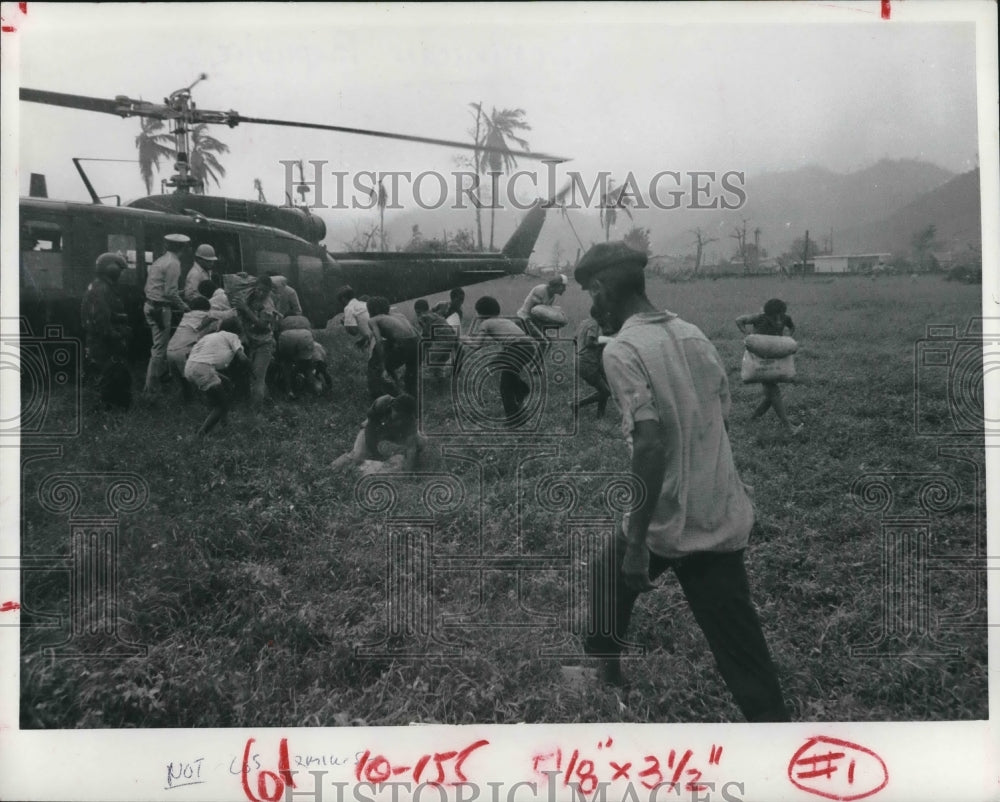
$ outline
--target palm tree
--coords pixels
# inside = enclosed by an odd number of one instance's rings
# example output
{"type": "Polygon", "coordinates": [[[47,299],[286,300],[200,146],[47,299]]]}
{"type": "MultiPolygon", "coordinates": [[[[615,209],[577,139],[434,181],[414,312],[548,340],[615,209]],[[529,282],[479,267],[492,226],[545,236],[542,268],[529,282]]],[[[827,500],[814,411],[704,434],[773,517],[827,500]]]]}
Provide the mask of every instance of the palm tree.
{"type": "Polygon", "coordinates": [[[152,187],[154,170],[158,171],[160,160],[172,158],[175,153],[173,136],[163,131],[164,125],[162,120],[150,117],[145,117],[140,120],[141,126],[141,132],[135,139],[141,176],[146,188],[147,194],[152,194],[152,187]]]}
{"type": "Polygon", "coordinates": [[[631,212],[628,207],[634,203],[632,196],[624,194],[628,185],[616,188],[613,179],[609,179],[607,190],[602,193],[600,201],[600,220],[605,232],[607,242],[610,238],[610,230],[617,224],[617,213],[620,208],[632,220],[631,212]]]}
{"type": "Polygon", "coordinates": [[[205,191],[210,179],[218,186],[220,182],[220,178],[225,176],[226,171],[217,158],[216,154],[224,154],[229,152],[229,146],[208,134],[208,124],[202,123],[191,128],[191,151],[189,155],[189,162],[192,176],[201,182],[201,192],[205,191]]]}
{"type": "Polygon", "coordinates": [[[491,175],[493,192],[491,205],[490,250],[494,249],[494,230],[497,188],[499,175],[516,166],[516,160],[510,152],[508,141],[513,141],[523,150],[527,150],[529,146],[527,141],[517,136],[514,132],[520,130],[530,130],[530,126],[523,119],[526,112],[522,109],[504,109],[498,112],[494,106],[491,116],[482,118],[485,125],[484,149],[479,155],[478,172],[491,175]]]}
{"type": "Polygon", "coordinates": [[[266,203],[266,198],[263,191],[261,179],[255,177],[253,184],[253,188],[257,193],[258,197],[258,201],[262,203],[266,203]]]}
{"type": "Polygon", "coordinates": [[[481,102],[468,104],[475,113],[475,128],[467,132],[473,137],[474,147],[470,165],[469,157],[464,155],[457,158],[459,165],[465,167],[471,166],[478,176],[474,188],[474,207],[476,223],[478,250],[482,252],[483,248],[481,213],[481,196],[478,178],[485,135],[485,127],[483,123],[485,116],[481,102]]]}

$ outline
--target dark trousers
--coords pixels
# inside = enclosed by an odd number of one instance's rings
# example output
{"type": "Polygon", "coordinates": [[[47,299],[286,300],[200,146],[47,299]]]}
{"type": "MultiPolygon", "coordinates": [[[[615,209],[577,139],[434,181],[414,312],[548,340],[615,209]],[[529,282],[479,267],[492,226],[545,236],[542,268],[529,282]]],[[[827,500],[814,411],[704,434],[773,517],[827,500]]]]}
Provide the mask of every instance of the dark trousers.
{"type": "MultiPolygon", "coordinates": [[[[696,620],[705,635],[721,674],[748,722],[789,721],[778,679],[751,596],[743,559],[745,554],[741,551],[724,553],[705,552],[671,560],[650,552],[650,578],[654,580],[669,568],[673,569],[696,620]]],[[[622,653],[634,604],[639,594],[628,588],[620,570],[627,542],[621,534],[610,539],[591,567],[589,619],[585,650],[588,654],[612,656],[622,653]]]]}
{"type": "Polygon", "coordinates": [[[388,371],[392,372],[400,367],[404,368],[405,372],[403,380],[404,384],[404,392],[415,397],[417,393],[417,385],[419,354],[418,345],[419,341],[416,337],[397,341],[386,349],[385,360],[385,366],[388,371]]]}
{"type": "Polygon", "coordinates": [[[508,424],[515,423],[523,405],[531,391],[530,385],[523,377],[523,373],[537,368],[538,356],[536,346],[523,344],[509,344],[503,350],[498,360],[500,393],[506,419],[508,424]]]}

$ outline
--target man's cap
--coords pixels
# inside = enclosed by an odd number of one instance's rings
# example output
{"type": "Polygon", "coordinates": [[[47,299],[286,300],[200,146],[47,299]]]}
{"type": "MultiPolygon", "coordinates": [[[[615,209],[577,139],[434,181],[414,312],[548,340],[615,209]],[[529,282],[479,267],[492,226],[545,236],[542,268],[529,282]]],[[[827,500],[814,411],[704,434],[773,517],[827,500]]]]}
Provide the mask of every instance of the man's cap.
{"type": "MultiPolygon", "coordinates": [[[[195,257],[200,260],[212,262],[217,261],[214,248],[208,244],[202,244],[197,247],[195,254],[195,257]]],[[[173,237],[178,235],[169,235],[173,237]]]]}
{"type": "Polygon", "coordinates": [[[125,259],[121,254],[113,252],[107,252],[100,255],[97,259],[95,265],[97,274],[105,275],[112,267],[122,270],[127,269],[127,263],[125,259]]]}
{"type": "Polygon", "coordinates": [[[599,273],[609,268],[618,266],[635,268],[642,270],[647,265],[647,255],[629,247],[622,241],[617,242],[601,243],[594,246],[582,257],[574,272],[574,277],[576,281],[586,288],[590,280],[599,273]]]}
{"type": "Polygon", "coordinates": [[[169,234],[164,236],[164,241],[181,245],[190,243],[190,239],[188,236],[181,234],[169,234]]]}

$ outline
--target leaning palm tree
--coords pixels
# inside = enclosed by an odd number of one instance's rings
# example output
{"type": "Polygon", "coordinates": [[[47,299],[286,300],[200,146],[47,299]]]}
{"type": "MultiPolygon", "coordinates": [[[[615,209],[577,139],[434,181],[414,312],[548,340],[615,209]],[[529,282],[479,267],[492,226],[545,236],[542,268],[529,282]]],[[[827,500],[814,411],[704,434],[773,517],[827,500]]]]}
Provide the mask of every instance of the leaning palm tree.
{"type": "Polygon", "coordinates": [[[496,200],[499,176],[516,165],[516,160],[510,152],[508,141],[513,141],[523,150],[528,150],[529,146],[527,141],[517,136],[514,132],[521,130],[530,130],[530,126],[524,120],[525,111],[521,109],[504,109],[498,112],[494,106],[490,116],[482,116],[485,127],[485,136],[477,170],[483,174],[490,174],[492,181],[491,219],[490,226],[490,250],[494,249],[494,231],[496,200]]]}
{"type": "Polygon", "coordinates": [[[191,129],[191,150],[189,156],[189,162],[192,176],[201,183],[200,191],[204,192],[210,180],[219,186],[221,177],[225,177],[226,171],[217,158],[216,154],[224,154],[229,152],[229,146],[208,134],[208,125],[203,123],[195,126],[191,129]]]}
{"type": "Polygon", "coordinates": [[[135,137],[141,176],[146,188],[147,194],[152,194],[153,173],[158,170],[161,159],[171,159],[175,154],[173,137],[169,133],[163,132],[164,124],[162,120],[150,117],[141,118],[141,133],[135,137]]]}
{"type": "Polygon", "coordinates": [[[616,188],[613,179],[609,179],[608,188],[602,193],[600,201],[600,220],[605,232],[606,242],[610,240],[610,231],[616,225],[619,209],[625,212],[631,221],[632,215],[628,207],[634,203],[633,196],[625,194],[627,184],[616,188]]]}

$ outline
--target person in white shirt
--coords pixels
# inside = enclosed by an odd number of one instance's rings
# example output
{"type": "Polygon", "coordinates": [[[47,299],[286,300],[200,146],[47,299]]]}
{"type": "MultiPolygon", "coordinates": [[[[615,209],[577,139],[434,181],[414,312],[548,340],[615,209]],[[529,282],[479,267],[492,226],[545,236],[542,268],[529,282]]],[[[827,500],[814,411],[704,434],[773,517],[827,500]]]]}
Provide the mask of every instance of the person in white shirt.
{"type": "Polygon", "coordinates": [[[343,314],[343,324],[348,333],[355,338],[355,344],[361,350],[366,350],[371,342],[371,331],[369,325],[369,315],[367,306],[365,302],[355,297],[353,288],[344,285],[338,292],[338,301],[344,307],[343,314]]]}
{"type": "Polygon", "coordinates": [[[198,432],[198,437],[205,437],[228,413],[230,404],[229,379],[218,372],[225,369],[235,361],[246,367],[250,364],[243,349],[239,334],[241,329],[238,319],[232,317],[222,322],[220,330],[204,336],[194,345],[185,364],[184,377],[199,390],[205,392],[210,408],[209,414],[198,432]]]}

